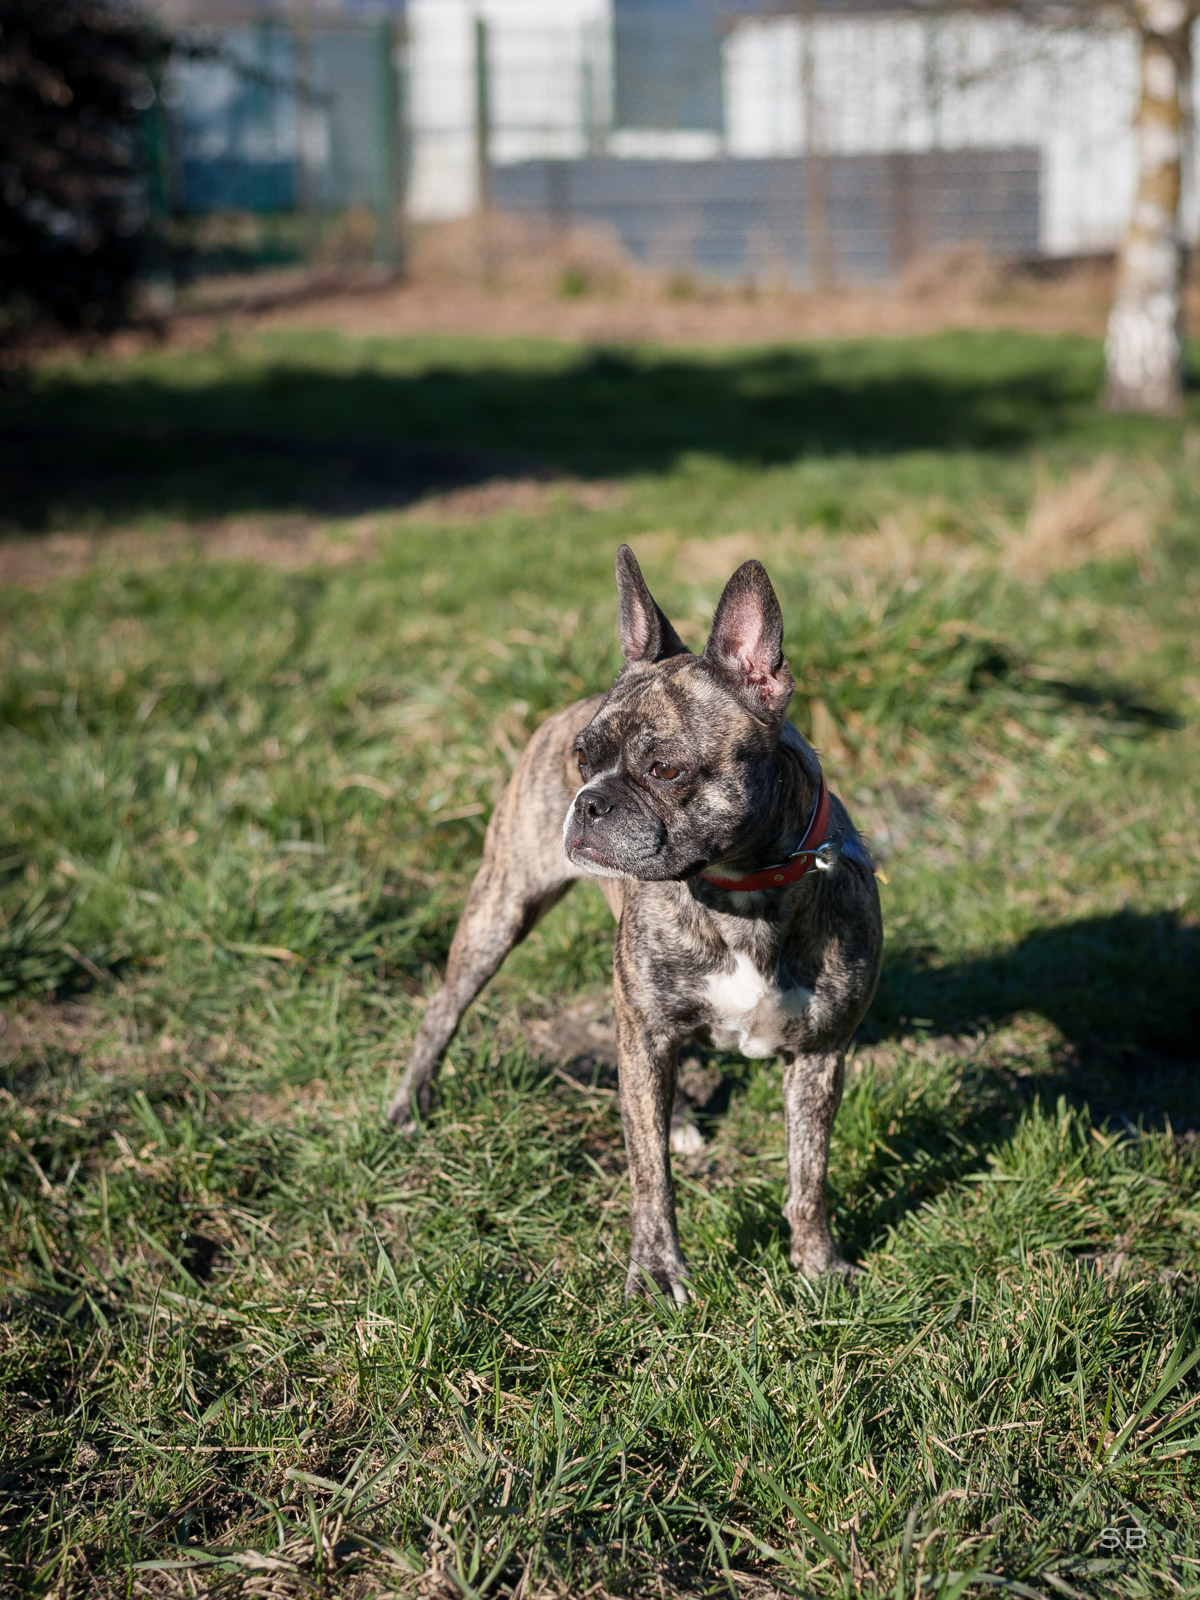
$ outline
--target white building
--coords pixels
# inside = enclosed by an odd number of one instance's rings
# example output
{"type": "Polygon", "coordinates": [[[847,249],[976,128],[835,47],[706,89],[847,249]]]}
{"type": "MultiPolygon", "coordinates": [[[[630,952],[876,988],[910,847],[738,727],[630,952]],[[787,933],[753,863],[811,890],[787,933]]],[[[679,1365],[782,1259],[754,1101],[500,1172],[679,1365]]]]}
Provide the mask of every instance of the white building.
{"type": "Polygon", "coordinates": [[[409,213],[419,221],[464,216],[476,206],[478,187],[478,22],[485,24],[492,159],[503,164],[533,158],[585,156],[594,145],[593,129],[611,97],[609,55],[611,24],[608,0],[410,0],[407,9],[409,108],[412,145],[409,192],[409,213]]]}
{"type": "MultiPolygon", "coordinates": [[[[408,0],[411,151],[410,212],[417,220],[463,216],[476,205],[479,164],[477,18],[486,24],[491,159],[498,164],[599,154],[628,157],[729,158],[1031,147],[1040,155],[1040,251],[1054,257],[1114,248],[1129,214],[1135,177],[1133,122],[1138,86],[1137,46],[1132,32],[1121,27],[1041,28],[1012,15],[843,13],[810,18],[783,15],[736,18],[726,27],[719,45],[723,128],[616,126],[611,0],[408,0]]],[[[1200,234],[1190,160],[1186,172],[1185,232],[1192,242],[1200,234]]]]}
{"type": "Polygon", "coordinates": [[[729,37],[725,50],[726,135],[731,156],[802,154],[811,149],[840,154],[1036,145],[1041,166],[1040,250],[1051,257],[1109,249],[1117,243],[1129,213],[1136,174],[1132,123],[1139,84],[1136,36],[1128,29],[1054,29],[1033,26],[1015,16],[944,14],[917,16],[856,16],[747,20],[729,37]]]}

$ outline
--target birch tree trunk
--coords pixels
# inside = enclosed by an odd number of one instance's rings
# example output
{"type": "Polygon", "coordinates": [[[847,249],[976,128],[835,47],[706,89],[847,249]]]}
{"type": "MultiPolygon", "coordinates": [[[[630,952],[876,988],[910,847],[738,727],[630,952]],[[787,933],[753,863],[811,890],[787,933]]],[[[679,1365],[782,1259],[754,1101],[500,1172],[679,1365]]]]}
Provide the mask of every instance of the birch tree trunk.
{"type": "Polygon", "coordinates": [[[1184,0],[1131,0],[1141,40],[1141,87],[1136,121],[1138,177],[1132,218],[1119,254],[1116,295],[1108,325],[1106,345],[1107,402],[1113,410],[1158,413],[1175,412],[1181,404],[1183,372],[1180,328],[1182,252],[1178,231],[1184,98],[1190,87],[1190,38],[1191,6],[1184,0]]]}

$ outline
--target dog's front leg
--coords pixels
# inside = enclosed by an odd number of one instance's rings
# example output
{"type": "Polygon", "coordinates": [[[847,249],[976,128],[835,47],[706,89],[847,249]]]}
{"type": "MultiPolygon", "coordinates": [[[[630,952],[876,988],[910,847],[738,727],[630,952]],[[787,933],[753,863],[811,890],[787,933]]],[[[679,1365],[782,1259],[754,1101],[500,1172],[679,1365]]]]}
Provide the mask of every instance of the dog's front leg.
{"type": "Polygon", "coordinates": [[[626,1297],[660,1293],[682,1304],[688,1300],[688,1270],[679,1246],[676,1227],[674,1189],[670,1166],[669,1137],[676,1082],[678,1044],[658,1038],[650,1021],[633,1005],[618,976],[615,987],[618,1034],[620,1098],[631,1185],[632,1258],[625,1286],[626,1297]]]}
{"type": "Polygon", "coordinates": [[[841,1052],[797,1056],[788,1063],[783,1077],[783,1091],[788,1163],[788,1193],[784,1211],[791,1230],[790,1263],[807,1276],[815,1277],[829,1270],[849,1273],[854,1270],[843,1260],[830,1232],[826,1191],[827,1168],[831,1129],[842,1095],[845,1059],[841,1052]]]}

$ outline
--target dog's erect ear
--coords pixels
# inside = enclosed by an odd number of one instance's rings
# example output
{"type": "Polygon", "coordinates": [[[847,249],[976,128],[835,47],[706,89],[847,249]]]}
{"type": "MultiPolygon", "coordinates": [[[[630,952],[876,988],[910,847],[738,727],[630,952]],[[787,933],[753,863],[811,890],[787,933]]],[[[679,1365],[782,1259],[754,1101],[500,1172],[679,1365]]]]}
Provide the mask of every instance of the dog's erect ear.
{"type": "Polygon", "coordinates": [[[689,652],[649,592],[630,546],[623,544],[616,554],[615,572],[620,604],[620,634],[622,651],[627,663],[656,662],[669,657],[689,652]]]}
{"type": "Polygon", "coordinates": [[[794,680],[783,654],[783,620],[779,603],[762,563],[753,560],[743,563],[729,580],[720,599],[703,658],[737,691],[753,714],[772,720],[783,716],[794,689],[794,680]]]}

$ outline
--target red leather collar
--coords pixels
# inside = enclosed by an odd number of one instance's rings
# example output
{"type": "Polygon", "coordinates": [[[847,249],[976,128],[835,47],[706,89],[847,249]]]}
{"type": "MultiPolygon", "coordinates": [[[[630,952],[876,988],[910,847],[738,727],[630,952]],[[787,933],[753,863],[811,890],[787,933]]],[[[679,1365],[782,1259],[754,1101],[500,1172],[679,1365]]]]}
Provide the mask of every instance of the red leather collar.
{"type": "Polygon", "coordinates": [[[796,881],[808,872],[828,831],[830,812],[830,798],[823,774],[811,819],[799,847],[784,861],[738,879],[714,878],[707,870],[699,875],[707,882],[726,891],[749,892],[779,888],[796,881]]]}

